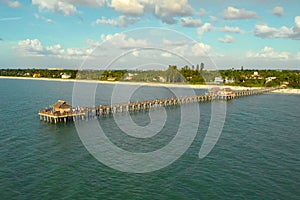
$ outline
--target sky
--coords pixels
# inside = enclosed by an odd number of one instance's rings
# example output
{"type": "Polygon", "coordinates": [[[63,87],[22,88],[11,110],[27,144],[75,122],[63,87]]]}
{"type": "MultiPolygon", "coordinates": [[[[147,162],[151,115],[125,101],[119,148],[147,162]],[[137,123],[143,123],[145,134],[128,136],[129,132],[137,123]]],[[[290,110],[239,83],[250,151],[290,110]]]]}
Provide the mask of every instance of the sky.
{"type": "Polygon", "coordinates": [[[242,65],[244,69],[300,69],[300,16],[298,0],[225,0],[82,0],[18,0],[0,0],[0,68],[48,68],[53,67],[75,69],[163,69],[170,65],[176,65],[180,67],[187,65],[205,64],[205,69],[240,69],[242,65]]]}

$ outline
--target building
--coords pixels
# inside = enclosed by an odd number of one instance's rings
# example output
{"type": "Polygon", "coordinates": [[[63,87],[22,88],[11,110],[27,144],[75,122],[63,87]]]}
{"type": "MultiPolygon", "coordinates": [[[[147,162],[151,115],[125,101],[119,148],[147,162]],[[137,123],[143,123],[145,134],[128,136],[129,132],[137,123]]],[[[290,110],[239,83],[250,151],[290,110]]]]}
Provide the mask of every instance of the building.
{"type": "Polygon", "coordinates": [[[213,87],[209,89],[208,94],[209,95],[213,95],[214,96],[218,95],[218,93],[221,89],[218,87],[213,87]]]}
{"type": "Polygon", "coordinates": [[[53,111],[54,112],[61,112],[59,113],[71,112],[72,106],[65,101],[61,100],[58,100],[57,103],[56,103],[52,105],[53,111]]]}
{"type": "Polygon", "coordinates": [[[212,87],[211,89],[210,87],[208,94],[214,96],[230,96],[234,94],[231,88],[227,87],[226,88],[212,87]]]}
{"type": "Polygon", "coordinates": [[[223,80],[222,77],[215,77],[214,82],[214,83],[220,85],[218,84],[223,84],[223,80]]]}
{"type": "Polygon", "coordinates": [[[124,80],[132,80],[134,75],[135,74],[129,73],[128,73],[126,77],[125,76],[124,80]]]}
{"type": "Polygon", "coordinates": [[[35,73],[34,75],[33,73],[33,78],[39,78],[41,76],[40,73],[35,73]]]}
{"type": "Polygon", "coordinates": [[[48,68],[48,70],[65,70],[62,68],[48,68]]]}
{"type": "Polygon", "coordinates": [[[253,74],[252,76],[251,74],[251,79],[262,79],[262,78],[256,70],[253,74]]]}
{"type": "Polygon", "coordinates": [[[276,77],[267,77],[266,79],[266,83],[270,82],[271,81],[276,79],[276,77]]]}
{"type": "Polygon", "coordinates": [[[222,89],[218,91],[218,96],[229,96],[233,95],[233,92],[231,88],[222,88],[222,89]]]}
{"type": "Polygon", "coordinates": [[[69,79],[71,76],[67,74],[62,74],[61,77],[63,79],[69,79]]]}
{"type": "Polygon", "coordinates": [[[117,78],[115,77],[109,77],[108,76],[107,81],[116,81],[117,78]]]}
{"type": "Polygon", "coordinates": [[[230,84],[235,82],[235,79],[234,78],[230,78],[230,79],[227,77],[226,76],[225,82],[226,84],[230,84]]]}

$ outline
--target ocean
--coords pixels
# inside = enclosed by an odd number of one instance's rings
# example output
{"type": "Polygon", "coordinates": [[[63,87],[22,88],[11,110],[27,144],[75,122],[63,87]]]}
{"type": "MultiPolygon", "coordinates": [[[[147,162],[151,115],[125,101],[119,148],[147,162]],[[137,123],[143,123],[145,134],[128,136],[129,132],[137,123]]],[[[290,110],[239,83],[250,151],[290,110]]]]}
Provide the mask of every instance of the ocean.
{"type": "MultiPolygon", "coordinates": [[[[212,103],[205,103],[164,108],[157,108],[150,112],[125,113],[91,120],[73,123],[49,124],[39,120],[37,112],[61,99],[71,103],[74,95],[74,83],[70,82],[30,80],[0,79],[1,102],[0,123],[0,199],[141,199],[300,199],[300,109],[299,105],[300,95],[274,94],[266,94],[235,99],[222,104],[226,104],[225,122],[222,131],[209,154],[203,158],[199,158],[199,151],[208,131],[212,117],[212,103]],[[146,172],[141,172],[139,166],[126,165],[126,158],[103,151],[100,156],[111,155],[101,160],[96,158],[84,144],[82,138],[85,133],[79,133],[79,130],[92,130],[95,123],[102,127],[103,131],[112,143],[130,154],[139,153],[144,156],[144,161],[150,165],[145,167],[146,172]],[[137,130],[141,130],[162,117],[166,117],[156,135],[145,135],[141,138],[126,134],[126,130],[133,127],[125,125],[134,122],[137,130]],[[162,157],[151,157],[154,161],[150,163],[147,156],[149,152],[154,152],[171,144],[180,129],[182,120],[186,123],[180,139],[182,146],[178,145],[174,151],[169,151],[162,157]],[[174,154],[179,157],[164,166],[156,167],[169,158],[174,154]],[[117,159],[123,162],[113,166],[108,163],[117,159]],[[121,122],[126,122],[123,129],[119,127],[121,122]],[[186,151],[180,152],[187,143],[186,151]],[[131,118],[131,122],[125,121],[131,118]]],[[[129,101],[170,97],[176,94],[185,94],[186,89],[178,88],[171,90],[167,88],[142,86],[132,93],[131,86],[124,86],[131,96],[129,101]]],[[[114,84],[99,85],[94,91],[96,105],[109,103],[114,94],[118,101],[122,101],[122,95],[114,92],[114,84]]],[[[204,90],[195,90],[196,94],[204,93],[204,90]]],[[[87,133],[84,137],[93,138],[87,133]]],[[[91,87],[87,82],[85,88],[91,87]]],[[[104,142],[99,148],[105,147],[104,142]]]]}

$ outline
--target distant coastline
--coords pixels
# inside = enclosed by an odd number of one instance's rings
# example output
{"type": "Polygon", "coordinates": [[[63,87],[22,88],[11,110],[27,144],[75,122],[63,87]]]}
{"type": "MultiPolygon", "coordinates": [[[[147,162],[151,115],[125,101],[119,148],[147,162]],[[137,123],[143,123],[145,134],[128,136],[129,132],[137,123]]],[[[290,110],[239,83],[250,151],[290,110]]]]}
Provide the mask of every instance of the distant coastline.
{"type": "MultiPolygon", "coordinates": [[[[232,89],[233,90],[240,90],[253,89],[257,89],[261,87],[250,87],[236,86],[216,85],[206,85],[194,84],[196,85],[191,84],[187,84],[181,83],[183,84],[177,83],[163,83],[143,82],[137,82],[117,81],[110,81],[90,80],[71,79],[51,78],[38,78],[26,77],[6,76],[0,76],[0,79],[9,79],[30,80],[34,80],[49,81],[70,82],[81,82],[88,83],[109,84],[113,84],[134,85],[146,86],[163,87],[172,87],[183,88],[204,89],[208,89],[214,87],[227,87],[232,89]]],[[[286,89],[279,89],[272,92],[272,93],[289,94],[299,94],[300,96],[300,89],[284,88],[286,89]]]]}

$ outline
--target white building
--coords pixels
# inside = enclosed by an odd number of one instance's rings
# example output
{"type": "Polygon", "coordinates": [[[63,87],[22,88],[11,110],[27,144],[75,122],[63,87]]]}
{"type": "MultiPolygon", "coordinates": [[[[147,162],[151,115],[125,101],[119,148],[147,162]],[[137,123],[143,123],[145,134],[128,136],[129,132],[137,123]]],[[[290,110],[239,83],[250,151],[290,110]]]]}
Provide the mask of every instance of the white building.
{"type": "Polygon", "coordinates": [[[223,80],[222,77],[215,77],[214,82],[216,84],[223,84],[223,80]]]}
{"type": "Polygon", "coordinates": [[[266,79],[266,83],[270,82],[271,81],[276,79],[278,77],[267,77],[266,79]]]}
{"type": "Polygon", "coordinates": [[[63,79],[69,79],[71,76],[67,74],[62,74],[61,77],[63,79]]]}

